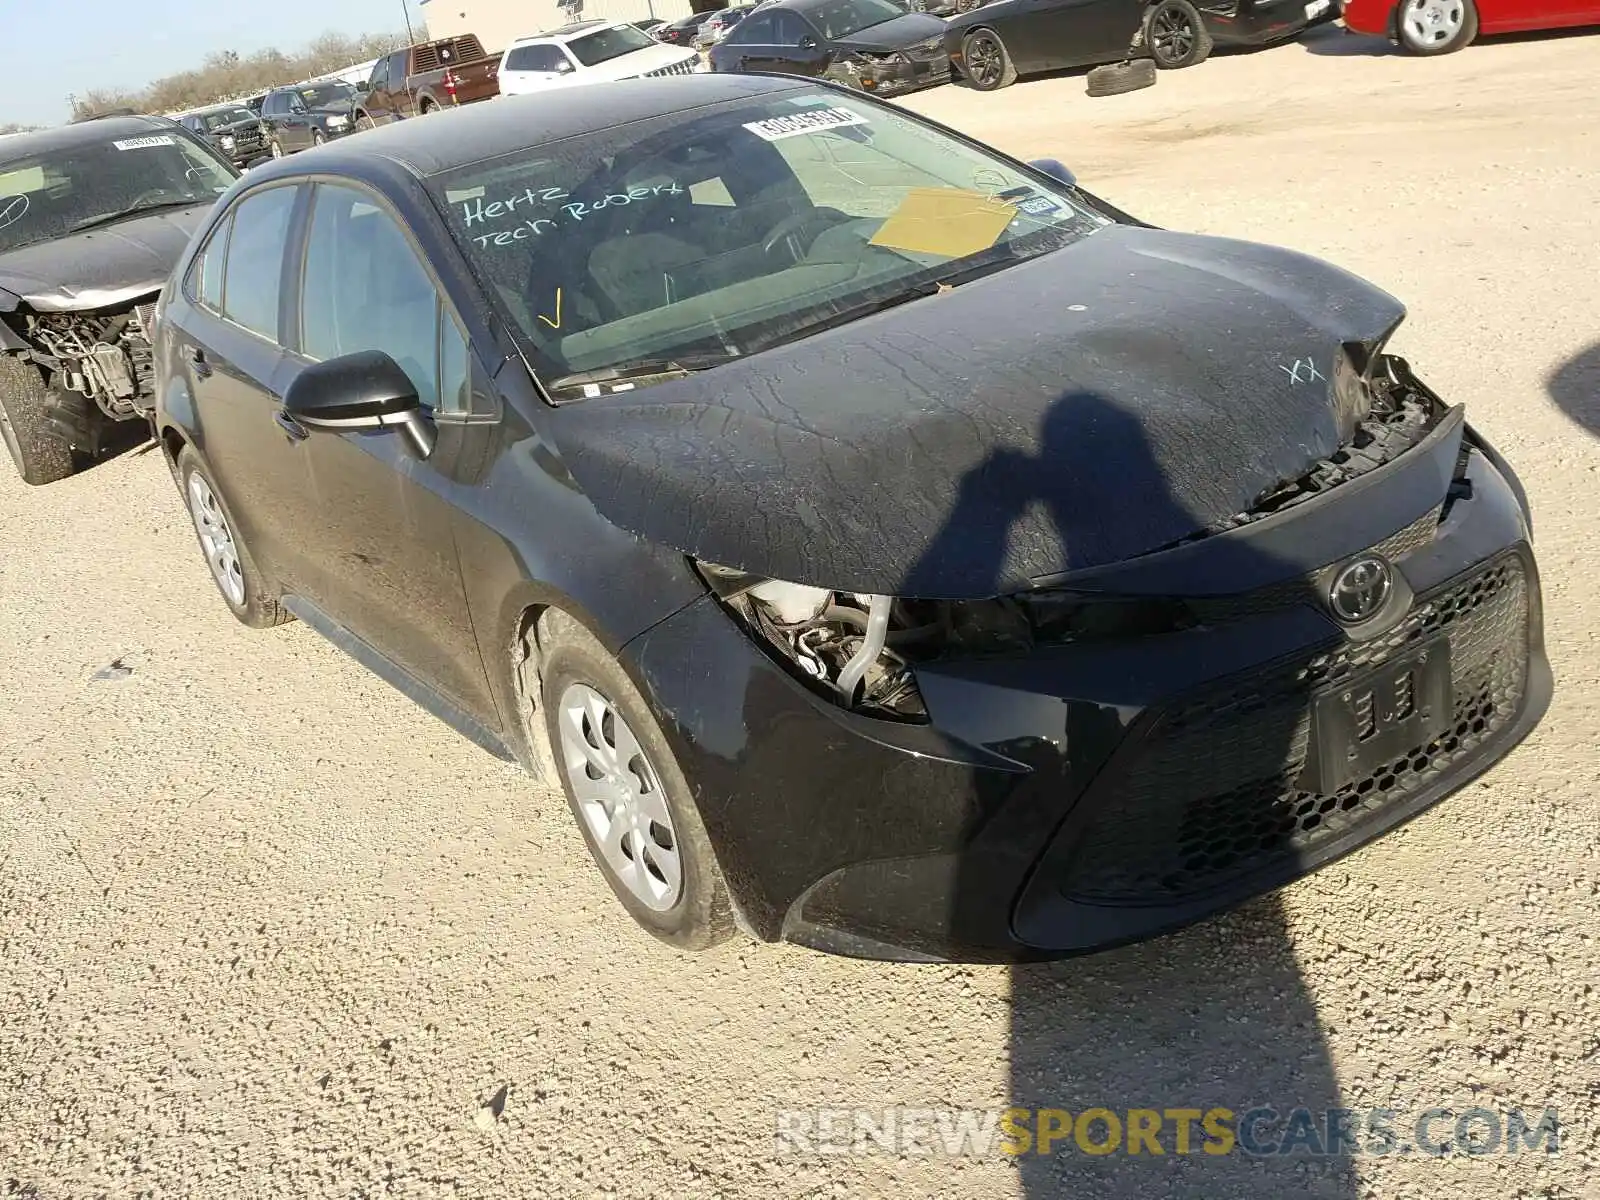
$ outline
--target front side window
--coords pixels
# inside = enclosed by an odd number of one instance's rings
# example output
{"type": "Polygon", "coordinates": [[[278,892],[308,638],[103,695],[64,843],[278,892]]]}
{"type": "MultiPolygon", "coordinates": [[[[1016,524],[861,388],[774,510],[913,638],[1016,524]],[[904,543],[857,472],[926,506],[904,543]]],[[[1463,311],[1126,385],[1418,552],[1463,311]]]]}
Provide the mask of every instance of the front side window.
{"type": "MultiPolygon", "coordinates": [[[[441,302],[432,279],[394,219],[365,193],[340,186],[320,185],[315,194],[303,284],[301,347],[307,357],[322,361],[369,349],[387,352],[406,372],[424,403],[442,412],[464,412],[465,383],[450,377],[450,394],[441,396],[441,357],[449,374],[464,374],[465,344],[458,354],[441,334],[441,302]]],[[[458,334],[452,318],[444,323],[458,334]]]]}
{"type": "Polygon", "coordinates": [[[169,126],[163,131],[142,130],[28,155],[0,158],[0,253],[149,212],[212,202],[231,185],[237,174],[182,130],[169,126]]]}
{"type": "Polygon", "coordinates": [[[279,307],[285,252],[298,188],[284,185],[249,195],[234,208],[223,282],[222,309],[225,316],[239,325],[273,341],[279,341],[279,307]]]}
{"type": "Polygon", "coordinates": [[[505,311],[544,381],[657,359],[743,356],[901,300],[1061,249],[1109,223],[1056,182],[1029,175],[995,155],[946,135],[887,105],[810,87],[698,107],[456,168],[428,180],[449,229],[495,303],[505,311]]]}
{"type": "Polygon", "coordinates": [[[743,21],[724,39],[727,44],[738,45],[771,44],[775,43],[775,21],[772,15],[760,14],[743,21]]]}
{"type": "Polygon", "coordinates": [[[774,14],[776,29],[774,40],[777,44],[789,47],[798,47],[806,37],[817,37],[815,33],[802,17],[787,10],[780,10],[774,14]]]}
{"type": "Polygon", "coordinates": [[[578,62],[587,68],[634,51],[652,48],[657,43],[646,34],[630,25],[618,25],[573,39],[567,43],[567,49],[578,62]]]}

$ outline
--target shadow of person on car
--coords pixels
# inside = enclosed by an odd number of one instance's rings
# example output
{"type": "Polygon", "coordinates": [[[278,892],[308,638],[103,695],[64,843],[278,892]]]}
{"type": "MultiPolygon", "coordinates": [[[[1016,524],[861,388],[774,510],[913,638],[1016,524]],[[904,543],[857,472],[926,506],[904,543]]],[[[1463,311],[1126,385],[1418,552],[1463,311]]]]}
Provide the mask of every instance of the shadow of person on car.
{"type": "Polygon", "coordinates": [[[1600,342],[1596,342],[1568,359],[1550,373],[1546,381],[1547,390],[1555,404],[1574,422],[1592,434],[1600,435],[1600,342]]]}
{"type": "MultiPolygon", "coordinates": [[[[1029,1110],[1013,1143],[1024,1196],[1354,1197],[1356,1172],[1350,1157],[1313,1154],[1327,1133],[1325,1113],[1341,1106],[1333,1065],[1281,901],[1269,894],[1218,917],[1156,939],[1089,956],[1011,966],[1008,1104],[1029,1110]],[[1289,1115],[1298,1108],[1314,1115],[1310,1134],[1289,1115]]],[[[1030,774],[989,788],[950,897],[950,931],[957,943],[992,936],[997,908],[1047,949],[1138,931],[1152,900],[1195,903],[1269,857],[1296,862],[1301,845],[1289,773],[1306,752],[1299,706],[1288,721],[1186,709],[1187,731],[1153,723],[1146,701],[1167,698],[1196,648],[1178,633],[1144,638],[1143,660],[1121,648],[1090,673],[1081,667],[1099,652],[1085,639],[1028,678],[1047,702],[1027,711],[1055,713],[1055,732],[1017,730],[988,748],[1029,766],[1030,774]],[[1052,849],[1032,870],[1016,909],[1018,854],[1034,859],[1062,823],[1077,830],[1077,856],[1052,849]],[[1130,761],[1111,754],[1126,737],[1140,740],[1130,761]],[[1037,841],[1021,845],[1016,830],[1031,830],[1037,841]]],[[[1192,533],[1198,522],[1175,496],[1137,418],[1105,396],[1075,391],[1052,402],[1032,447],[998,449],[961,479],[940,532],[904,581],[903,596],[934,595],[953,562],[968,579],[975,560],[1003,592],[1009,551],[1021,527],[1031,562],[1082,563],[1087,542],[1108,546],[1132,534],[1158,546],[1192,533]],[[1044,527],[1052,527],[1060,549],[1040,545],[1044,527]],[[973,529],[1001,532],[974,546],[973,529]]],[[[1252,555],[1247,546],[1229,561],[1229,577],[1300,578],[1298,570],[1252,555]]],[[[1274,587],[1275,603],[1293,607],[1302,601],[1291,584],[1274,587]]],[[[1235,614],[1253,638],[1259,610],[1235,614]]]]}

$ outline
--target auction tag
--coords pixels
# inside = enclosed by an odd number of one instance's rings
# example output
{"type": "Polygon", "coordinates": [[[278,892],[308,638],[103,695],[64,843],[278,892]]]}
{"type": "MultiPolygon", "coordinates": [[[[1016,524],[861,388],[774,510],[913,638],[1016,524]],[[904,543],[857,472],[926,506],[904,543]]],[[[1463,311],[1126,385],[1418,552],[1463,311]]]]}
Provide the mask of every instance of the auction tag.
{"type": "Polygon", "coordinates": [[[145,137],[119,140],[112,142],[113,146],[120,151],[176,145],[173,137],[169,135],[154,135],[145,137]]]}
{"type": "Polygon", "coordinates": [[[794,136],[812,133],[827,129],[867,125],[867,119],[852,110],[840,107],[831,107],[747,123],[743,127],[765,140],[771,142],[794,136]]]}
{"type": "Polygon", "coordinates": [[[1018,201],[1015,206],[1019,211],[1033,215],[1044,215],[1060,211],[1060,206],[1047,196],[1035,195],[1018,201]]]}

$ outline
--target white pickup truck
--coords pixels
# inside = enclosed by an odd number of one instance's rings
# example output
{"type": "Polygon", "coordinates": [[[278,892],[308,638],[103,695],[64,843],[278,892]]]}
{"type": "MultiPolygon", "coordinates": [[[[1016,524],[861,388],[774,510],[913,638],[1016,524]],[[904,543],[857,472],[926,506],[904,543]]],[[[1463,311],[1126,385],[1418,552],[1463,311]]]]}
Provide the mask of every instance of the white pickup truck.
{"type": "Polygon", "coordinates": [[[699,55],[691,49],[660,43],[631,24],[595,20],[582,22],[513,41],[506,49],[499,68],[499,89],[503,96],[527,94],[555,87],[639,77],[694,73],[700,69],[699,55]]]}

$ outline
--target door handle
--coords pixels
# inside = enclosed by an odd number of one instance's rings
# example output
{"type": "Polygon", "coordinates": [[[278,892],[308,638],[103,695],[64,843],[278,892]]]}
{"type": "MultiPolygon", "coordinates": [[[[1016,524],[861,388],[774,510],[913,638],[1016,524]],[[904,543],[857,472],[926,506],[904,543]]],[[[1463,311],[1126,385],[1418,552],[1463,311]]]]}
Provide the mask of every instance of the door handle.
{"type": "Polygon", "coordinates": [[[208,377],[212,372],[203,350],[197,346],[191,345],[185,345],[183,352],[183,357],[191,366],[196,376],[202,378],[208,377]]]}
{"type": "Polygon", "coordinates": [[[309,431],[284,409],[278,409],[273,416],[273,420],[289,440],[295,442],[305,440],[309,435],[309,431]]]}

